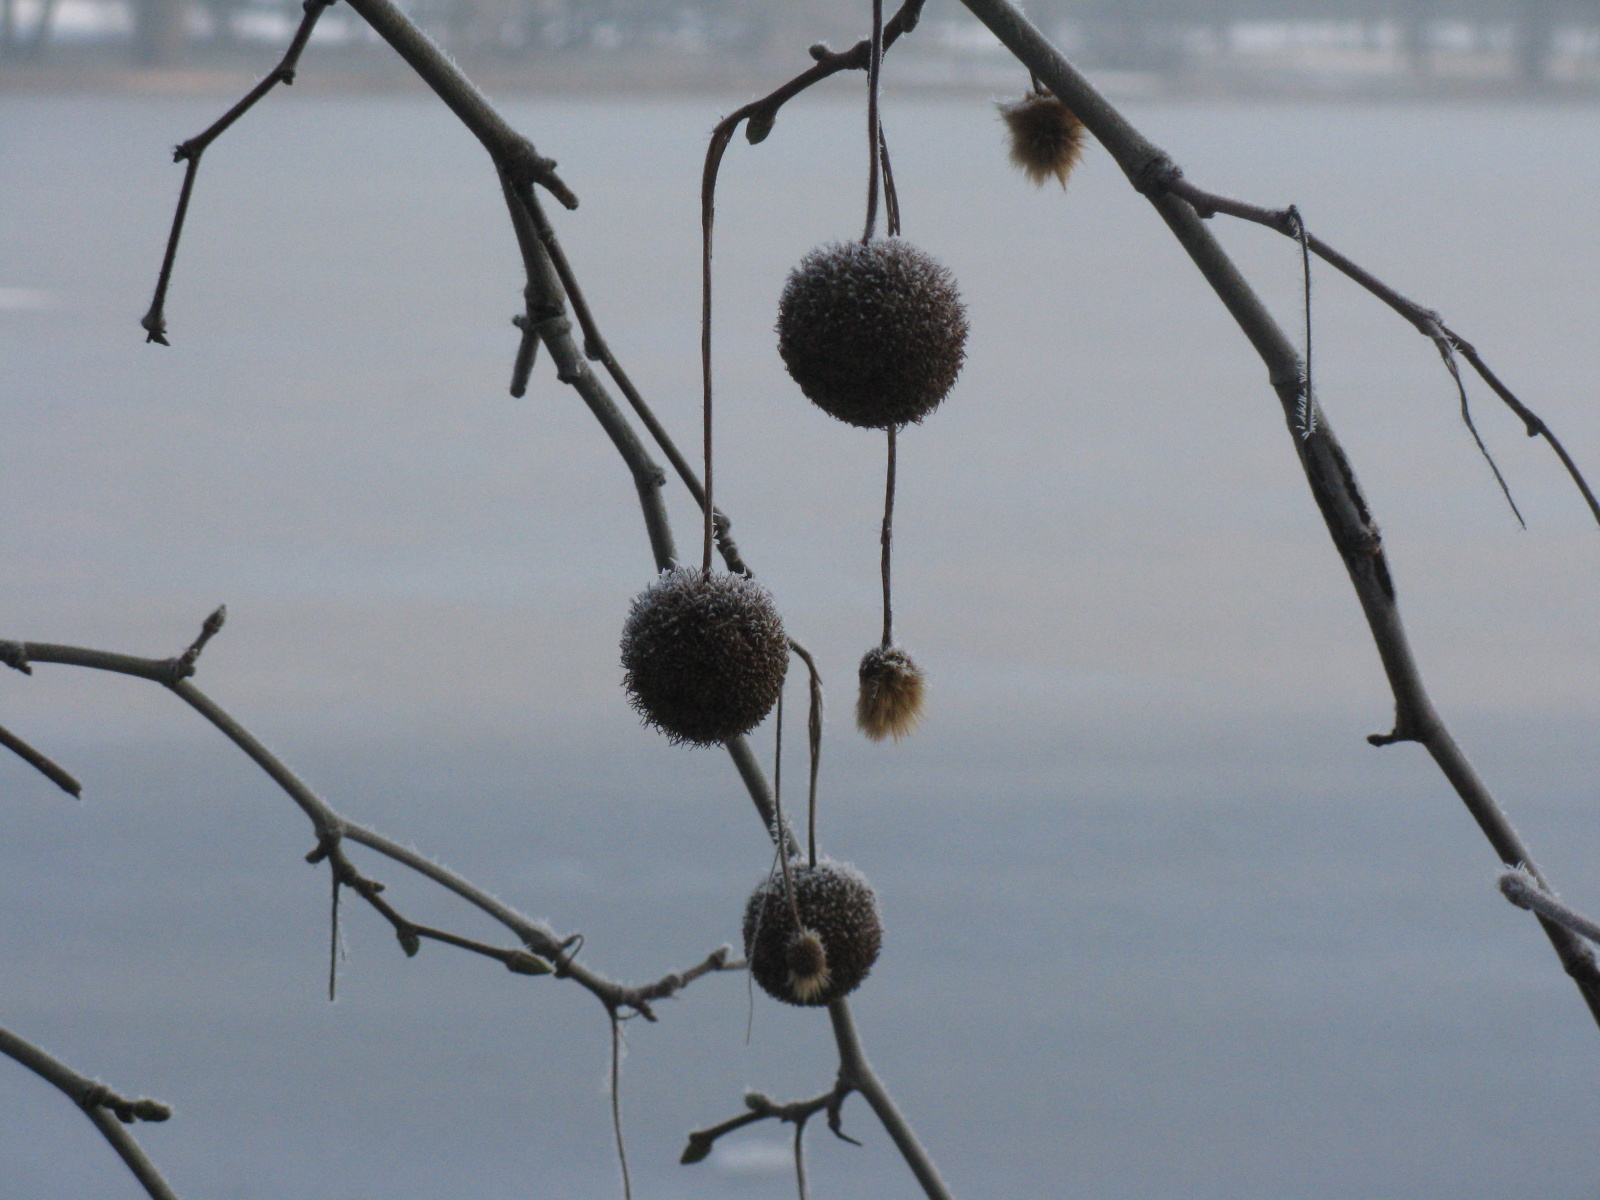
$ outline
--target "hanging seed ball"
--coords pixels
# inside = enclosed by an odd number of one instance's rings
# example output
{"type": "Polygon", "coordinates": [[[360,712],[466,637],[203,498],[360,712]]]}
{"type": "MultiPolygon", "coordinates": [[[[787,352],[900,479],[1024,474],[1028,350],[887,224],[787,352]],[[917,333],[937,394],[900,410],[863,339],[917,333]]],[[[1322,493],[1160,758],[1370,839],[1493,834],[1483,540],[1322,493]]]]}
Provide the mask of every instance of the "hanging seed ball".
{"type": "Polygon", "coordinates": [[[831,243],[812,250],[790,274],[781,297],[777,327],[780,355],[803,393],[827,413],[857,427],[882,428],[921,421],[946,397],[963,365],[967,323],[965,309],[951,273],[925,252],[898,237],[868,242],[831,243]]]}
{"type": "Polygon", "coordinates": [[[1069,175],[1081,156],[1086,136],[1083,124],[1059,99],[1047,93],[1031,92],[1020,100],[998,106],[1010,132],[1011,143],[1010,156],[1013,163],[1024,171],[1030,181],[1039,186],[1054,176],[1065,189],[1069,175]]]}
{"type": "Polygon", "coordinates": [[[656,726],[674,742],[709,745],[746,733],[762,721],[776,703],[787,670],[789,647],[782,623],[768,590],[748,576],[681,566],[665,570],[651,586],[635,598],[625,624],[621,644],[626,689],[632,705],[648,724],[656,726]]]}
{"type": "Polygon", "coordinates": [[[794,890],[794,904],[791,908],[782,872],[774,872],[750,895],[743,923],[745,953],[756,981],[770,996],[789,1004],[821,1007],[852,992],[866,976],[879,955],[882,932],[875,894],[865,878],[851,866],[822,859],[813,868],[800,858],[790,862],[789,874],[794,890]]]}
{"type": "Polygon", "coordinates": [[[921,717],[926,678],[906,651],[897,647],[879,647],[869,650],[862,658],[859,668],[859,689],[856,710],[857,727],[871,740],[880,741],[890,735],[897,741],[915,728],[921,717]]]}

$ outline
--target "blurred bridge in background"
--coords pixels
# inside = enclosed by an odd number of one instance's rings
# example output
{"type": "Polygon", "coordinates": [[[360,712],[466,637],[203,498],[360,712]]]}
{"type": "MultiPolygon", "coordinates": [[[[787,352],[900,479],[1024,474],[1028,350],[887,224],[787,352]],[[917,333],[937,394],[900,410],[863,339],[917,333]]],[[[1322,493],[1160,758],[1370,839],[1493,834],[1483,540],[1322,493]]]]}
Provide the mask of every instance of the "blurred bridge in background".
{"type": "MultiPolygon", "coordinates": [[[[1157,80],[1326,79],[1350,88],[1370,83],[1413,86],[1444,82],[1532,88],[1600,87],[1600,0],[1029,0],[1028,12],[1090,70],[1136,72],[1157,80]]],[[[718,66],[795,60],[795,48],[823,36],[840,45],[860,35],[866,0],[405,0],[406,6],[450,49],[514,74],[518,66],[547,68],[556,56],[623,50],[655,59],[703,60],[712,79],[718,66]]],[[[299,15],[299,0],[0,0],[0,78],[91,54],[99,60],[176,67],[286,41],[299,15]]],[[[957,63],[998,62],[993,41],[954,0],[929,0],[924,31],[902,56],[957,63]]],[[[369,46],[369,33],[336,6],[318,27],[314,55],[369,46]]]]}

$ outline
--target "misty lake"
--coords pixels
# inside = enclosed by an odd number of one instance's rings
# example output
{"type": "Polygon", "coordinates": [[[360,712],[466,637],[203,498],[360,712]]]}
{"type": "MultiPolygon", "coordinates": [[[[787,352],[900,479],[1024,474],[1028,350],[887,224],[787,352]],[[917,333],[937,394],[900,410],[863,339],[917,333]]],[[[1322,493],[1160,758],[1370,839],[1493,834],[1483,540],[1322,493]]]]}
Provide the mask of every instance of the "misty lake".
{"type": "MultiPolygon", "coordinates": [[[[772,336],[778,289],[807,248],[859,231],[865,162],[860,82],[841,80],[785,110],[767,142],[728,151],[717,232],[718,495],[745,553],[829,682],[820,840],[870,875],[884,906],[885,952],[854,1003],[868,1051],[958,1196],[1253,1200],[1600,1196],[1600,1036],[1532,918],[1498,896],[1494,855],[1420,748],[1367,746],[1394,718],[1382,672],[1258,361],[1156,216],[1095,147],[1067,189],[1032,189],[1010,166],[990,99],[889,94],[885,117],[908,235],[952,268],[971,312],[967,368],[946,405],[900,440],[897,629],[931,677],[927,721],[902,744],[868,745],[850,725],[855,660],[876,638],[882,439],[821,416],[785,376],[772,336]]],[[[639,724],[619,689],[618,629],[652,567],[631,481],[600,429],[542,355],[525,399],[506,395],[523,281],[499,194],[482,149],[427,97],[275,94],[205,155],[168,306],[172,348],[145,346],[140,329],[181,176],[169,151],[224,108],[222,96],[0,98],[0,555],[6,565],[0,636],[174,655],[219,601],[231,613],[196,680],[349,816],[419,848],[583,943],[596,970],[642,983],[736,940],[744,900],[770,862],[763,832],[724,754],[676,748],[639,724]]],[[[0,720],[85,780],[82,802],[0,759],[0,1023],[122,1091],[171,1102],[176,1118],[139,1136],[185,1200],[619,1197],[605,1086],[608,1024],[589,995],[430,944],[408,961],[378,917],[347,897],[339,999],[326,1001],[328,883],[303,816],[240,755],[159,687],[47,665],[0,679],[0,720]]],[[[1554,457],[1475,383],[1473,409],[1530,525],[1519,530],[1470,438],[1434,348],[1370,297],[1321,267],[1314,288],[1317,389],[1368,490],[1434,700],[1570,902],[1600,912],[1600,535],[1554,457]]],[[[1600,119],[1592,106],[1188,102],[1129,104],[1129,116],[1201,185],[1270,205],[1299,203],[1312,230],[1451,322],[1600,474],[1600,119]]],[[[588,100],[515,97],[503,105],[583,201],[552,216],[612,346],[684,449],[698,448],[698,178],[710,126],[746,97],[588,100]]],[[[789,1100],[825,1091],[835,1070],[825,1017],[776,1005],[733,974],[703,980],[628,1031],[622,1107],[638,1197],[791,1197],[786,1128],[755,1125],[696,1167],[676,1164],[687,1132],[738,1114],[748,1088],[789,1100]]],[[[21,1066],[0,1062],[0,1196],[13,1200],[130,1198],[137,1187],[79,1112],[21,1066]]],[[[859,1097],[844,1109],[858,1148],[810,1130],[813,1197],[915,1197],[916,1187],[859,1097]]],[[[1219,219],[1218,231],[1299,343],[1301,265],[1293,242],[1219,219]]],[[[488,921],[365,853],[358,861],[413,918],[503,941],[488,921]]],[[[674,482],[668,496],[681,548],[696,541],[694,508],[674,482]]]]}

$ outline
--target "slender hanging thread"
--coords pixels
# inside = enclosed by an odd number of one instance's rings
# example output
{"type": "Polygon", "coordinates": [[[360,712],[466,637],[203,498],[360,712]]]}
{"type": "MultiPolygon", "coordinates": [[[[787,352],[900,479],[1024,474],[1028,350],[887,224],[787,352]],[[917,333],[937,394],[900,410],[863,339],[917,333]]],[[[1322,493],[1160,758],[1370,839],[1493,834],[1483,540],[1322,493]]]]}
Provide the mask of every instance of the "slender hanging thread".
{"type": "Polygon", "coordinates": [[[339,928],[340,884],[337,871],[330,861],[329,866],[332,879],[331,912],[330,917],[330,952],[328,986],[328,996],[330,1003],[336,1000],[337,968],[340,934],[339,928]]]}
{"type": "Polygon", "coordinates": [[[880,118],[879,127],[879,142],[883,175],[883,184],[887,231],[889,237],[898,237],[901,231],[901,219],[900,208],[886,140],[880,118]]]}
{"type": "Polygon", "coordinates": [[[712,564],[713,529],[712,426],[712,264],[716,174],[726,137],[720,143],[714,138],[708,150],[702,181],[702,279],[701,346],[703,393],[703,477],[704,495],[702,571],[709,577],[712,564]]]}
{"type": "Polygon", "coordinates": [[[1311,265],[1308,233],[1302,216],[1297,206],[1291,204],[1287,212],[1294,225],[1295,234],[1302,252],[1305,342],[1305,367],[1303,392],[1300,398],[1298,416],[1302,439],[1309,439],[1316,430],[1316,409],[1312,381],[1312,318],[1311,295],[1311,265]]]}
{"type": "Polygon", "coordinates": [[[879,180],[882,136],[879,115],[879,86],[883,48],[883,23],[882,0],[872,0],[872,32],[869,64],[868,123],[869,174],[865,228],[862,240],[864,244],[870,242],[875,232],[879,198],[879,180]]]}
{"type": "Polygon", "coordinates": [[[612,1114],[616,1144],[622,1176],[624,1200],[632,1200],[631,1179],[621,1120],[620,1105],[620,1074],[621,1034],[620,1021],[615,1007],[608,1010],[611,1032],[610,1084],[612,1114]]]}
{"type": "Polygon", "coordinates": [[[887,431],[887,458],[884,513],[881,531],[881,567],[883,602],[883,622],[882,647],[887,650],[893,643],[893,611],[891,593],[891,571],[897,452],[897,426],[891,425],[887,431]]]}
{"type": "MultiPolygon", "coordinates": [[[[777,770],[782,759],[775,759],[774,798],[774,816],[777,827],[777,844],[785,895],[791,910],[797,931],[802,927],[791,875],[788,832],[781,804],[780,777],[777,770]]],[[[775,720],[775,726],[780,756],[781,750],[783,707],[783,695],[780,689],[775,720]]]]}

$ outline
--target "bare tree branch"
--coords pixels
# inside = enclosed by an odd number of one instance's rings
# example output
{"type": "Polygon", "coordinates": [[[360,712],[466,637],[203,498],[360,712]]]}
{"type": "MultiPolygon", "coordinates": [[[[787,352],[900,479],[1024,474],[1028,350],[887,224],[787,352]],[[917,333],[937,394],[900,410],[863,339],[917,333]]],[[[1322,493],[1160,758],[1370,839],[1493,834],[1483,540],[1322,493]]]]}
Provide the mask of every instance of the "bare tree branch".
{"type": "MultiPolygon", "coordinates": [[[[1295,435],[1297,409],[1304,395],[1304,371],[1293,346],[1188,200],[1172,190],[1169,181],[1178,176],[1171,158],[1148,141],[1055,49],[1008,0],[963,0],[969,9],[1080,119],[1115,158],[1135,188],[1147,196],[1263,360],[1285,416],[1307,481],[1355,588],[1394,695],[1396,716],[1393,732],[1368,738],[1374,746],[1409,740],[1422,743],[1456,791],[1504,864],[1523,867],[1543,885],[1528,849],[1443,724],[1426,692],[1402,622],[1379,531],[1346,455],[1325,419],[1309,438],[1295,435]]],[[[1541,916],[1542,925],[1567,973],[1572,976],[1596,1021],[1600,1023],[1600,970],[1589,947],[1562,926],[1541,916]]]]}
{"type": "Polygon", "coordinates": [[[576,981],[609,1008],[626,1008],[655,1021],[651,1002],[671,996],[691,982],[714,971],[743,969],[743,963],[730,960],[728,947],[721,947],[695,966],[641,986],[626,985],[606,978],[572,959],[570,951],[577,937],[562,938],[545,924],[530,919],[468,881],[422,855],[352,821],[335,811],[283,762],[187,678],[194,666],[181,658],[151,659],[85,648],[33,642],[0,642],[0,660],[19,668],[31,662],[48,662],[121,673],[163,684],[194,708],[246,753],[295,802],[310,821],[320,841],[312,861],[333,856],[330,847],[346,840],[369,847],[445,887],[505,926],[521,940],[529,956],[411,923],[379,898],[382,887],[363,879],[346,863],[351,886],[393,924],[404,949],[411,937],[430,937],[498,960],[520,974],[544,974],[539,962],[552,964],[551,975],[576,981]]]}
{"type": "Polygon", "coordinates": [[[283,57],[275,68],[219,119],[200,134],[178,145],[174,151],[174,162],[187,162],[185,173],[152,303],[140,323],[147,333],[147,341],[169,346],[164,308],[179,244],[202,155],[212,142],[229,128],[277,84],[292,85],[300,57],[320,16],[335,0],[304,0],[302,20],[283,57]]]}
{"type": "Polygon", "coordinates": [[[136,1121],[161,1122],[168,1120],[172,1114],[168,1106],[152,1099],[128,1100],[101,1083],[82,1076],[44,1051],[5,1029],[0,1029],[0,1051],[31,1070],[61,1091],[81,1107],[135,1176],[153,1200],[176,1200],[175,1194],[135,1140],[122,1126],[136,1121]]]}
{"type": "Polygon", "coordinates": [[[841,1077],[832,1089],[808,1100],[783,1103],[775,1102],[761,1092],[750,1092],[745,1096],[746,1112],[709,1128],[691,1132],[679,1162],[685,1165],[697,1163],[708,1157],[718,1139],[731,1132],[762,1120],[773,1119],[801,1126],[819,1111],[828,1111],[830,1129],[843,1140],[859,1145],[856,1140],[843,1134],[841,1124],[842,1104],[854,1088],[841,1077]]]}

